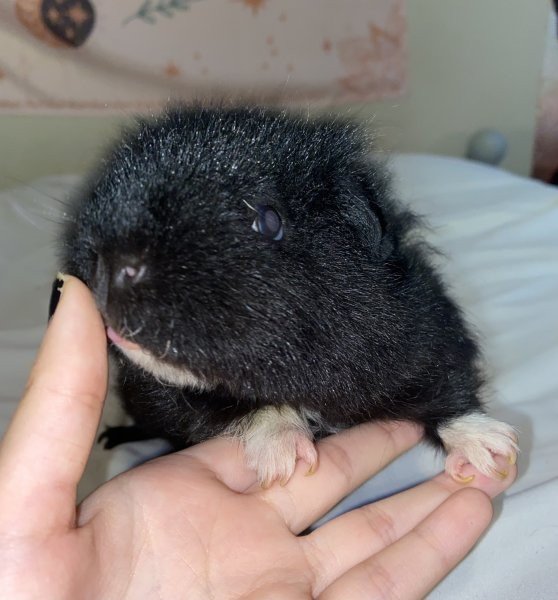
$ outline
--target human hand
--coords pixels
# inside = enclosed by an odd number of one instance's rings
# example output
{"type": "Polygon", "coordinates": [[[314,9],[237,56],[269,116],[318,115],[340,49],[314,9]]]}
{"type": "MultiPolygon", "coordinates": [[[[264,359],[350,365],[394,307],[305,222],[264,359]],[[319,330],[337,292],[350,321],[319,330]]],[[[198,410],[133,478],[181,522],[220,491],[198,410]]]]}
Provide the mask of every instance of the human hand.
{"type": "Polygon", "coordinates": [[[116,599],[272,599],[421,598],[466,555],[489,523],[492,513],[489,497],[500,493],[514,480],[515,468],[503,483],[479,475],[466,489],[443,473],[414,488],[339,517],[306,536],[296,537],[343,497],[420,440],[420,430],[409,424],[369,424],[329,437],[318,444],[320,466],[315,474],[306,478],[301,464],[287,485],[263,490],[257,485],[255,473],[245,468],[242,450],[233,440],[216,439],[150,462],[109,481],[76,508],[76,488],[95,438],[107,384],[106,332],[87,288],[74,278],[69,278],[40,350],[21,403],[0,448],[0,586],[2,596],[11,600],[116,599]]]}

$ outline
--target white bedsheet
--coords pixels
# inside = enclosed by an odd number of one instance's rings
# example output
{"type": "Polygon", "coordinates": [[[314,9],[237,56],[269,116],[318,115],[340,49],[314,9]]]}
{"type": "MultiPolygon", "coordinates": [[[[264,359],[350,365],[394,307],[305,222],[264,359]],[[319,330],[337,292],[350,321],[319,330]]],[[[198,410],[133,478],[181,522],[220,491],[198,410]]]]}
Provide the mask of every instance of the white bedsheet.
{"type": "MultiPolygon", "coordinates": [[[[486,357],[493,374],[491,412],[520,428],[519,480],[497,504],[497,515],[490,529],[467,559],[430,595],[436,599],[549,599],[558,597],[558,189],[462,160],[405,154],[391,160],[400,192],[433,226],[427,237],[446,253],[439,266],[482,336],[486,357]]],[[[44,179],[28,187],[0,193],[0,424],[1,432],[14,408],[44,328],[52,278],[56,272],[54,252],[52,215],[61,213],[60,206],[44,194],[63,199],[77,178],[70,176],[44,179]]],[[[342,503],[332,514],[406,487],[439,471],[443,460],[421,445],[396,462],[342,503]]]]}

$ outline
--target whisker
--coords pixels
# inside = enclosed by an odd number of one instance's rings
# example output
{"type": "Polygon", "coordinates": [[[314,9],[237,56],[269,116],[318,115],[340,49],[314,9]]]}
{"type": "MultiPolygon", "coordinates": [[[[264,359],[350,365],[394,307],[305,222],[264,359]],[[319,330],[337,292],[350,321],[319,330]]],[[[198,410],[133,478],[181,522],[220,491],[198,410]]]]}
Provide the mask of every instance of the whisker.
{"type": "Polygon", "coordinates": [[[44,206],[23,206],[19,203],[15,201],[11,201],[10,203],[14,211],[23,219],[38,229],[42,229],[45,223],[52,223],[60,226],[66,223],[76,223],[75,219],[66,212],[59,212],[44,206]]]}
{"type": "Polygon", "coordinates": [[[140,333],[143,328],[143,324],[140,325],[136,330],[132,331],[127,322],[127,319],[124,315],[122,325],[122,333],[127,337],[133,338],[133,337],[139,333],[140,333]]]}
{"type": "Polygon", "coordinates": [[[158,360],[163,360],[168,354],[170,350],[171,346],[171,339],[168,339],[166,345],[165,349],[162,355],[158,357],[160,359],[158,360]]]}
{"type": "Polygon", "coordinates": [[[130,337],[133,337],[139,334],[142,330],[143,329],[143,325],[140,325],[137,329],[132,332],[132,330],[129,334],[130,337]]]}
{"type": "Polygon", "coordinates": [[[244,199],[242,199],[242,202],[248,206],[252,211],[257,212],[257,210],[252,206],[244,199]]]}
{"type": "Polygon", "coordinates": [[[65,207],[70,207],[71,203],[69,199],[63,199],[59,197],[46,192],[46,191],[37,187],[29,182],[15,176],[3,173],[1,177],[6,180],[11,180],[12,182],[20,184],[24,188],[28,188],[36,192],[41,195],[46,197],[61,205],[65,207]]]}

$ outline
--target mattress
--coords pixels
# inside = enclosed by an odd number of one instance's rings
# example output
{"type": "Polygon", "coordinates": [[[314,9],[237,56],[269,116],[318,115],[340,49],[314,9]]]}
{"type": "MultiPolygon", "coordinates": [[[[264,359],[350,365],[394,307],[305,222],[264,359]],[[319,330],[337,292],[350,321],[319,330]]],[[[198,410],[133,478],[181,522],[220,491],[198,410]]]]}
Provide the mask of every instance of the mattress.
{"type": "MultiPolygon", "coordinates": [[[[558,597],[558,200],[558,189],[489,167],[462,160],[424,155],[398,155],[390,160],[398,193],[431,224],[425,236],[444,252],[436,262],[481,338],[490,374],[490,413],[517,426],[520,431],[519,477],[514,485],[496,501],[495,518],[490,528],[472,552],[429,596],[436,599],[542,599],[558,597]]],[[[0,193],[0,430],[4,429],[16,405],[45,326],[51,282],[56,271],[55,234],[64,217],[64,200],[80,179],[74,175],[47,178],[0,193]]],[[[443,467],[443,458],[422,444],[406,454],[338,505],[326,518],[425,480],[443,467]]],[[[108,457],[96,448],[82,489],[87,492],[106,477],[142,458],[154,449],[130,444],[108,457]]]]}

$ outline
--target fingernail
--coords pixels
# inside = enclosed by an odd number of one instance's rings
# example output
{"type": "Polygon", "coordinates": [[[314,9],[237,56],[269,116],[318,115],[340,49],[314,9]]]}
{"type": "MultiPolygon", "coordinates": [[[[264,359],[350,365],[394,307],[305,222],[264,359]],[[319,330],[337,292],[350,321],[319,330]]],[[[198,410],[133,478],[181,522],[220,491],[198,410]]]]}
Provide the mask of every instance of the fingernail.
{"type": "Polygon", "coordinates": [[[49,317],[48,315],[49,322],[52,317],[55,311],[59,301],[64,283],[66,281],[66,277],[63,273],[58,273],[57,276],[52,285],[52,291],[49,304],[49,317]]]}

